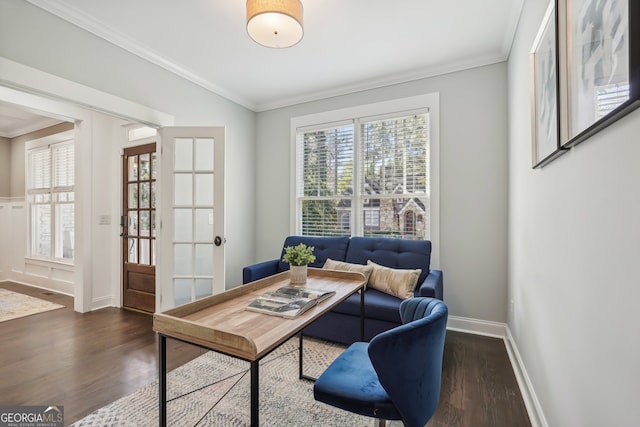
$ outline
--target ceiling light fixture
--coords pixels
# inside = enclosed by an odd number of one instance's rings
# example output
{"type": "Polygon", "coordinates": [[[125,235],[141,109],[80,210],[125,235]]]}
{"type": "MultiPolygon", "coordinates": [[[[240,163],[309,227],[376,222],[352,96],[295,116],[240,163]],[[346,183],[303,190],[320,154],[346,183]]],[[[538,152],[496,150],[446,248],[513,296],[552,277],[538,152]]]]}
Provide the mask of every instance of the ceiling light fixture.
{"type": "Polygon", "coordinates": [[[274,48],[284,48],[292,46],[298,43],[302,38],[304,32],[303,27],[303,6],[300,0],[247,0],[246,5],[247,31],[250,37],[256,42],[264,46],[274,48]]]}

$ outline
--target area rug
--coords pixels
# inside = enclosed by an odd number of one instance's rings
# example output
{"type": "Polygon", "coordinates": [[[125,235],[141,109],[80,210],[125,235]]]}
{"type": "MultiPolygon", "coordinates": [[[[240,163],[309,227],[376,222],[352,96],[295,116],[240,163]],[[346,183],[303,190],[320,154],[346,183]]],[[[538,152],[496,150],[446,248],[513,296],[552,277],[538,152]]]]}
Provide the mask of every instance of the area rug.
{"type": "MultiPolygon", "coordinates": [[[[248,363],[219,353],[209,352],[167,374],[167,426],[250,426],[250,376],[248,363]]],[[[343,426],[354,427],[375,425],[372,418],[360,416],[315,401],[313,397],[313,382],[298,379],[298,338],[292,338],[260,362],[260,408],[259,417],[261,426],[343,426]]],[[[72,425],[74,427],[133,426],[158,426],[158,384],[154,382],[100,409],[72,425]]],[[[316,377],[343,351],[344,347],[305,337],[304,348],[304,374],[316,377]]]]}
{"type": "Polygon", "coordinates": [[[0,322],[1,322],[40,313],[61,308],[63,308],[63,305],[53,303],[48,301],[11,291],[6,289],[0,288],[0,322]]]}

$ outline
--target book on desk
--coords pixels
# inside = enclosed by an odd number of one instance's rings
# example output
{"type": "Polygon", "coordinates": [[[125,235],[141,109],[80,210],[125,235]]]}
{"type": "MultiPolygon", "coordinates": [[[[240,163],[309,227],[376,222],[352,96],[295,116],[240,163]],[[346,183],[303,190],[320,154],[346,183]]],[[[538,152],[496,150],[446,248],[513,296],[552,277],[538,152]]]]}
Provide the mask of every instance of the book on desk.
{"type": "Polygon", "coordinates": [[[265,293],[254,299],[246,308],[247,310],[289,318],[295,318],[336,293],[335,291],[326,291],[318,289],[308,288],[304,286],[283,286],[274,291],[265,293]]]}

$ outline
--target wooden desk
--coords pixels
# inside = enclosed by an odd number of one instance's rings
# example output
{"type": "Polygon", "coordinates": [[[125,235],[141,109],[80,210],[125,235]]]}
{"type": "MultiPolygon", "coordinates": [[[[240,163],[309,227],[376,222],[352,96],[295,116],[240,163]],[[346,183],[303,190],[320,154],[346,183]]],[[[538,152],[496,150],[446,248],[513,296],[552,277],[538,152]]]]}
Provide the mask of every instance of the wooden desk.
{"type": "MultiPolygon", "coordinates": [[[[337,292],[334,296],[322,302],[298,317],[291,319],[245,310],[251,300],[265,292],[290,284],[288,271],[232,289],[225,292],[182,305],[168,311],[154,315],[153,328],[159,335],[159,424],[166,427],[166,338],[169,337],[242,359],[250,362],[251,378],[251,425],[257,427],[259,423],[259,363],[261,359],[322,315],[353,294],[364,287],[365,277],[360,273],[309,268],[307,287],[337,292]]],[[[361,292],[361,334],[363,329],[364,309],[364,292],[361,292]]]]}

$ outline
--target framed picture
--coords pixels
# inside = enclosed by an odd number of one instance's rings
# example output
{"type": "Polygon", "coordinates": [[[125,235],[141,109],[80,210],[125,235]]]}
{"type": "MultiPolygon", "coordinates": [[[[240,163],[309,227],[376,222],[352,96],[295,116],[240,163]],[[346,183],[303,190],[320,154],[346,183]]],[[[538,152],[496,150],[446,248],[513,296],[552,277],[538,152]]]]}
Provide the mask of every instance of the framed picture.
{"type": "Polygon", "coordinates": [[[558,0],[559,80],[560,104],[560,148],[574,146],[613,123],[640,105],[640,2],[636,0],[558,0]]]}
{"type": "Polygon", "coordinates": [[[559,143],[558,86],[558,62],[556,28],[556,12],[555,1],[551,0],[547,9],[530,54],[531,77],[532,123],[532,167],[537,168],[543,166],[563,153],[559,143]]]}

